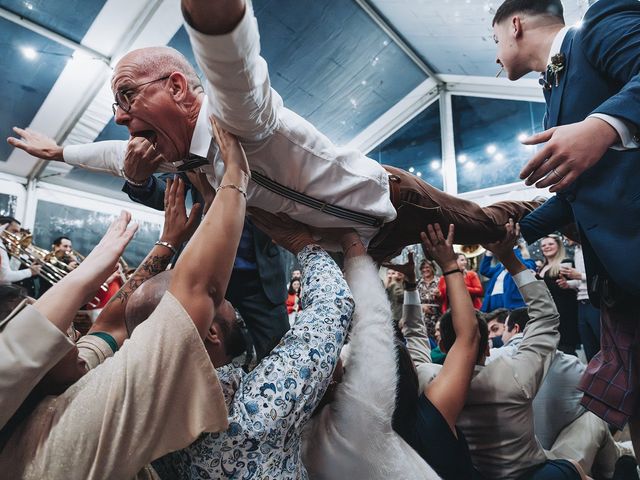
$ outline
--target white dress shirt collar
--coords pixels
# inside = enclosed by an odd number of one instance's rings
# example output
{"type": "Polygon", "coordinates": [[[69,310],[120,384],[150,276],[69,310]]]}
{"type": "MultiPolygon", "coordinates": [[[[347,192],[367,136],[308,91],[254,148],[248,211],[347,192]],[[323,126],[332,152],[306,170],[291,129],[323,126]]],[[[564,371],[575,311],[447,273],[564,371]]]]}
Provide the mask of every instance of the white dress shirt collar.
{"type": "Polygon", "coordinates": [[[202,98],[202,102],[196,123],[189,151],[190,154],[197,155],[204,158],[207,158],[208,153],[211,141],[212,141],[212,133],[209,127],[209,120],[207,117],[207,108],[205,108],[209,100],[206,95],[202,98]]]}
{"type": "Polygon", "coordinates": [[[552,57],[557,54],[561,52],[562,45],[567,33],[571,26],[565,26],[557,33],[552,43],[548,57],[547,66],[552,63],[552,57]]]}

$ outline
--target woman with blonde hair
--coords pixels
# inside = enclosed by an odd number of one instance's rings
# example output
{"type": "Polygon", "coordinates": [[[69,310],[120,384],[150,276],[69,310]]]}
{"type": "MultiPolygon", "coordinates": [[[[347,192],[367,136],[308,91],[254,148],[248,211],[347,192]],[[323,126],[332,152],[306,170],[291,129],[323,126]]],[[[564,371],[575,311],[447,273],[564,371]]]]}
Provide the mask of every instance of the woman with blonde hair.
{"type": "Polygon", "coordinates": [[[573,267],[573,261],[567,258],[566,251],[561,237],[554,234],[541,238],[541,250],[544,257],[544,263],[537,276],[544,280],[553,298],[560,315],[560,324],[559,328],[560,336],[559,350],[569,354],[575,355],[577,346],[579,345],[577,287],[576,282],[565,278],[560,272],[561,267],[573,267]]]}

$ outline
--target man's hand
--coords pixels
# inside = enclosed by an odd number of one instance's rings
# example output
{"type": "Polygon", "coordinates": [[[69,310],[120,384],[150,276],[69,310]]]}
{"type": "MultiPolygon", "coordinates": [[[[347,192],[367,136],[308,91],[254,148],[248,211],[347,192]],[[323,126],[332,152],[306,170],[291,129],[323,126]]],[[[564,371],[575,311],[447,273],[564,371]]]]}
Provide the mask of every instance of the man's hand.
{"type": "Polygon", "coordinates": [[[538,188],[543,188],[551,186],[550,191],[556,192],[565,188],[575,181],[583,172],[597,163],[608,149],[619,140],[618,132],[606,122],[598,118],[587,118],[581,122],[555,127],[530,137],[521,143],[528,145],[534,145],[546,142],[545,146],[525,165],[520,174],[520,179],[526,179],[526,185],[534,185],[538,188]]]}
{"type": "Polygon", "coordinates": [[[571,267],[561,266],[560,269],[560,274],[564,276],[565,278],[575,280],[582,280],[582,273],[576,269],[571,267]]]}
{"type": "Polygon", "coordinates": [[[195,232],[196,220],[201,216],[201,205],[198,203],[194,204],[189,216],[187,216],[185,205],[185,186],[183,180],[179,178],[176,180],[167,179],[165,192],[164,205],[165,218],[161,240],[167,242],[177,248],[187,239],[195,232]]]}
{"type": "Polygon", "coordinates": [[[31,272],[32,276],[36,276],[40,274],[41,272],[42,266],[39,264],[32,264],[29,268],[31,272]]]}
{"type": "Polygon", "coordinates": [[[493,253],[497,257],[500,262],[504,263],[505,260],[509,259],[513,256],[515,256],[513,250],[516,244],[520,234],[520,228],[519,224],[514,224],[513,219],[509,219],[509,221],[505,226],[506,231],[504,236],[501,240],[494,242],[481,245],[487,250],[493,253]]]}
{"type": "Polygon", "coordinates": [[[119,217],[113,221],[109,228],[96,247],[90,253],[75,271],[80,271],[87,272],[87,274],[104,280],[112,273],[116,266],[118,260],[133,237],[139,226],[135,223],[128,225],[131,221],[131,214],[126,211],[122,211],[119,217]]]}
{"type": "Polygon", "coordinates": [[[156,152],[154,145],[143,137],[134,137],[129,140],[126,151],[123,166],[124,172],[127,178],[137,183],[142,183],[150,177],[159,167],[162,163],[166,161],[164,156],[156,152]]]}
{"type": "Polygon", "coordinates": [[[447,237],[445,238],[439,224],[431,225],[427,225],[427,232],[421,232],[422,247],[424,253],[427,258],[432,258],[436,261],[443,271],[447,271],[458,268],[457,261],[457,257],[453,249],[454,224],[450,224],[447,237]]]}
{"type": "Polygon", "coordinates": [[[414,255],[413,251],[409,251],[408,256],[408,261],[403,264],[383,263],[382,266],[399,272],[404,274],[406,283],[416,283],[416,276],[414,260],[414,255]]]}
{"type": "Polygon", "coordinates": [[[315,243],[313,236],[307,226],[292,219],[284,214],[273,214],[257,208],[248,208],[247,211],[251,219],[256,226],[270,237],[277,244],[290,251],[295,254],[301,251],[305,246],[315,243]]]}
{"type": "Polygon", "coordinates": [[[215,139],[220,151],[225,168],[227,170],[235,167],[248,176],[250,176],[250,172],[245,153],[237,137],[223,129],[217,122],[215,117],[211,116],[210,120],[215,139]]]}
{"type": "Polygon", "coordinates": [[[53,139],[45,135],[30,129],[24,129],[17,127],[13,127],[13,131],[20,136],[20,138],[12,137],[7,137],[7,142],[14,147],[18,148],[35,157],[49,161],[64,161],[63,154],[63,148],[56,143],[53,139]]]}

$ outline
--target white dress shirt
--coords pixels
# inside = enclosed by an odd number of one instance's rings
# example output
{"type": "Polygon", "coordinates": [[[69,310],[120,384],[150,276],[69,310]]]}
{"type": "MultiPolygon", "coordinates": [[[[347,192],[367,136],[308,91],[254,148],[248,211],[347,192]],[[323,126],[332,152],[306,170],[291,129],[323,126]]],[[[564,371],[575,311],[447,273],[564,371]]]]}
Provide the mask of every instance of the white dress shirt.
{"type": "MultiPolygon", "coordinates": [[[[637,131],[638,127],[622,119],[610,115],[598,113],[593,113],[586,118],[598,118],[606,122],[615,129],[619,136],[620,142],[610,147],[615,150],[623,150],[640,148],[640,143],[634,140],[634,136],[637,131]]],[[[578,28],[580,27],[565,26],[557,33],[551,47],[547,65],[552,63],[552,57],[559,53],[561,50],[563,42],[567,33],[570,28],[578,28]]]]}
{"type": "Polygon", "coordinates": [[[33,275],[30,269],[14,270],[11,267],[11,261],[5,246],[0,240],[0,285],[8,285],[14,282],[18,282],[31,277],[33,275]]]}
{"type": "MultiPolygon", "coordinates": [[[[206,78],[205,89],[207,93],[197,122],[190,153],[206,157],[212,135],[207,117],[214,115],[225,129],[238,136],[245,150],[250,168],[283,185],[327,203],[375,217],[386,223],[395,219],[396,213],[389,196],[388,174],[380,164],[356,150],[337,146],[305,119],[283,106],[283,101],[276,91],[271,88],[266,61],[261,57],[257,22],[251,9],[248,5],[243,19],[230,34],[215,36],[205,35],[186,26],[196,58],[206,78]]],[[[273,213],[282,212],[306,224],[318,227],[354,227],[367,244],[380,229],[341,219],[297,203],[250,182],[247,192],[248,206],[258,207],[273,213]]],[[[127,142],[109,142],[106,146],[101,142],[88,146],[67,146],[64,150],[65,161],[70,164],[119,175],[127,142]]],[[[214,186],[218,186],[223,172],[222,160],[216,148],[211,167],[203,169],[214,186]]]]}

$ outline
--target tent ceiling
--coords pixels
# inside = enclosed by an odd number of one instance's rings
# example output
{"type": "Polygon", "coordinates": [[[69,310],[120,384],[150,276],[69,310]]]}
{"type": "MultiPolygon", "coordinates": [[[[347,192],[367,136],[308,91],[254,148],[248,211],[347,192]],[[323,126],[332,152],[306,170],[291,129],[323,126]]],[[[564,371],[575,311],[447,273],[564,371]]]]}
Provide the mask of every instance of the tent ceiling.
{"type": "MultiPolygon", "coordinates": [[[[511,87],[507,82],[489,80],[495,73],[495,47],[491,38],[490,20],[499,1],[471,0],[347,0],[331,1],[302,0],[254,0],[254,7],[261,31],[263,53],[269,64],[272,83],[289,107],[307,118],[337,143],[349,143],[360,135],[418,87],[427,90],[452,79],[451,75],[472,75],[470,83],[498,85],[508,92],[511,87]]],[[[182,26],[178,0],[0,0],[0,40],[6,45],[0,63],[1,91],[0,133],[5,137],[11,134],[12,125],[28,126],[68,143],[127,138],[127,130],[113,122],[110,106],[113,100],[109,85],[112,68],[122,54],[131,49],[150,45],[169,44],[193,59],[187,36],[182,26]]],[[[24,177],[36,177],[59,184],[109,194],[119,191],[120,180],[73,170],[62,164],[48,165],[2,143],[0,150],[0,171],[24,177]]],[[[567,21],[574,24],[587,8],[588,0],[566,0],[567,21]]]]}

